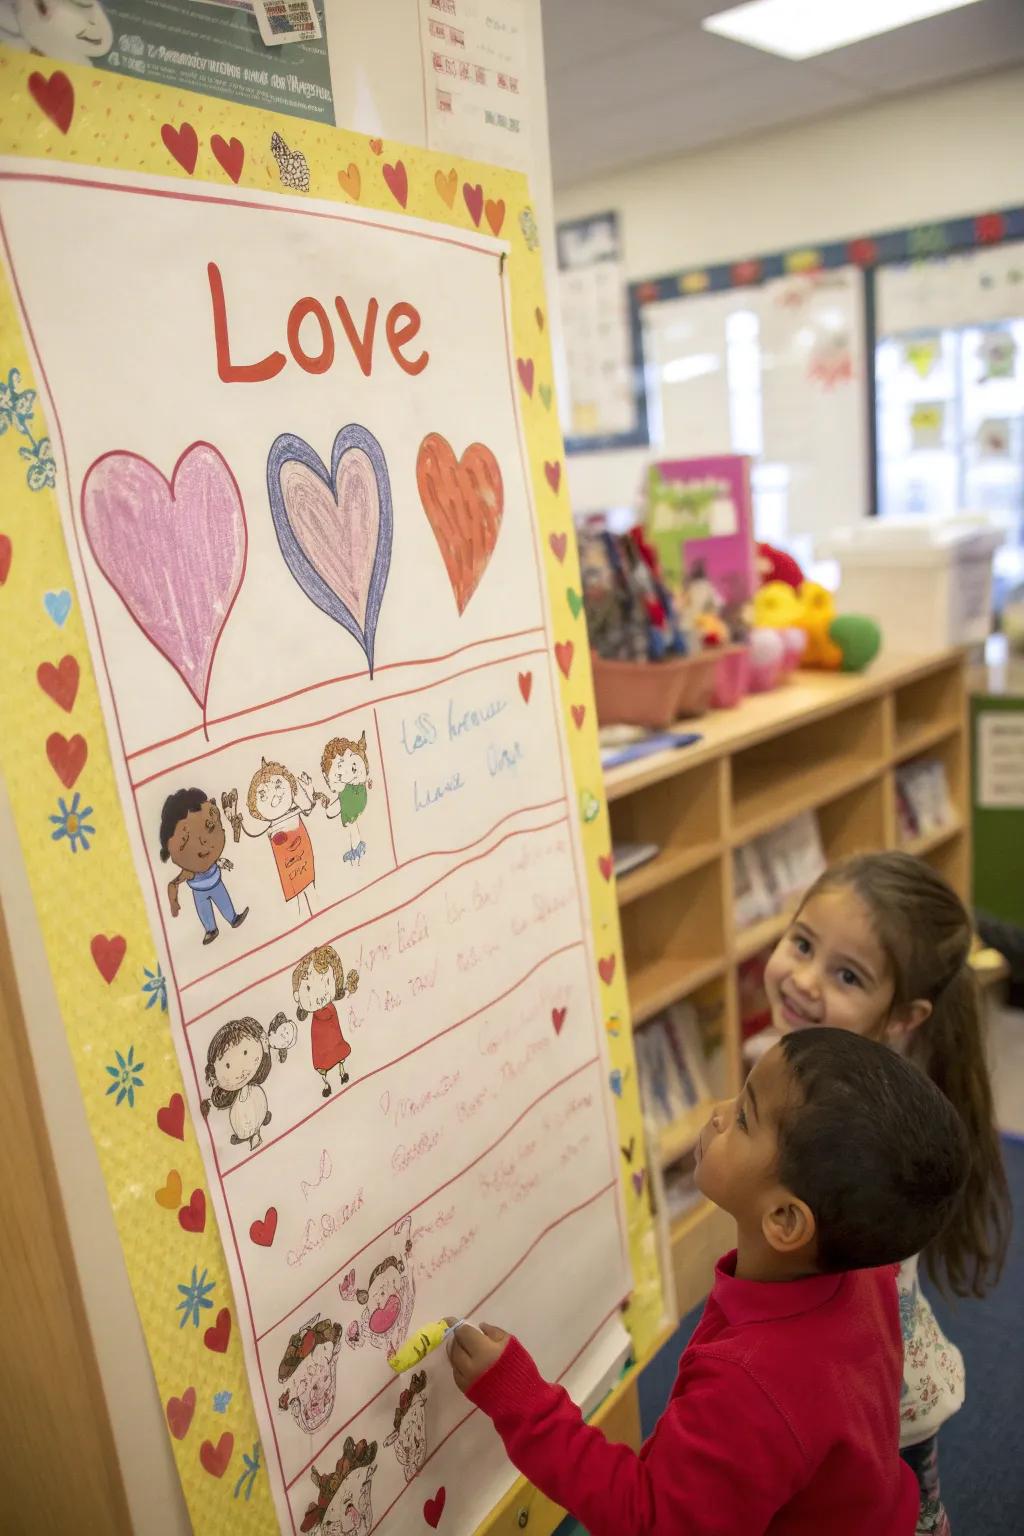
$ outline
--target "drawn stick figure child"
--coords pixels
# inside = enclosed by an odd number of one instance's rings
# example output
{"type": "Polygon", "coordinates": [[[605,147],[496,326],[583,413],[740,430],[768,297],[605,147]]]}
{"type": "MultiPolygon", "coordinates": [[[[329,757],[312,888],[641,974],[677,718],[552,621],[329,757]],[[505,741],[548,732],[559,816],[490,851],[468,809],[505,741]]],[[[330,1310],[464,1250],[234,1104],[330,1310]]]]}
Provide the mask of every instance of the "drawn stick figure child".
{"type": "Polygon", "coordinates": [[[179,916],[179,887],[183,881],[192,892],[197,914],[205,932],[203,944],[207,945],[217,938],[219,932],[214,907],[233,929],[245,922],[249,907],[237,913],[222,878],[222,871],[231,872],[231,861],[222,857],[226,839],[220,811],[215,800],[198,788],[177,790],[167,798],[162,809],[159,838],[161,862],[174,862],[178,872],[167,888],[171,917],[179,916]]]}
{"type": "Polygon", "coordinates": [[[358,741],[342,738],[334,738],[326,745],[322,757],[322,772],[331,796],[326,808],[326,816],[332,819],[340,816],[342,825],[349,833],[350,849],[343,856],[343,862],[359,863],[366,850],[359,828],[359,818],[366,809],[368,792],[373,786],[369,774],[366,735],[364,730],[358,741]]]}
{"type": "Polygon", "coordinates": [[[212,1107],[228,1112],[231,1146],[247,1142],[252,1151],[261,1145],[263,1127],[273,1119],[263,1086],[270,1074],[274,1050],[282,1060],[297,1036],[294,1024],[282,1012],[275,1017],[268,1032],[252,1016],[230,1021],[217,1030],[209,1045],[205,1077],[212,1094],[199,1105],[205,1119],[212,1107]]]}
{"type": "Polygon", "coordinates": [[[293,996],[299,1021],[311,1018],[312,1065],[324,1081],[323,1097],[331,1096],[332,1090],[328,1075],[332,1068],[338,1067],[340,1085],[349,1082],[349,1076],[345,1064],[351,1053],[351,1047],[343,1036],[335,1002],[356,990],[359,980],[358,972],[350,970],[346,978],[341,960],[333,946],[323,946],[305,955],[294,970],[292,980],[293,996]]]}
{"type": "Polygon", "coordinates": [[[250,839],[268,836],[285,901],[303,896],[306,914],[312,916],[307,889],[314,885],[315,869],[312,843],[303,819],[313,811],[318,800],[327,806],[327,796],[314,792],[310,776],[304,772],[298,779],[283,764],[263,758],[249,785],[246,804],[255,827],[248,826],[238,808],[238,794],[235,788],[221,795],[221,803],[237,844],[243,830],[250,839]]]}

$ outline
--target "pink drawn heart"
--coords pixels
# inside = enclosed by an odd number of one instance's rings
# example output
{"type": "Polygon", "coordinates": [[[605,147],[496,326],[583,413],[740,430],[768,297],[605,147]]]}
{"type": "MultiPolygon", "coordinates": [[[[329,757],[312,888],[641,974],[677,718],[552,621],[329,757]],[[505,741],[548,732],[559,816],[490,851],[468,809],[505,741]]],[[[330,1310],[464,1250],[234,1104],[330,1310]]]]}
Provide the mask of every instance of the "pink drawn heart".
{"type": "Polygon", "coordinates": [[[544,468],[547,481],[552,490],[557,494],[560,485],[561,473],[561,465],[560,461],[545,461],[544,468]]]}
{"type": "Polygon", "coordinates": [[[574,646],[572,641],[556,642],[554,649],[558,666],[567,680],[569,676],[574,654],[574,646]]]}
{"type": "Polygon", "coordinates": [[[598,859],[598,867],[603,879],[607,882],[611,880],[614,866],[612,855],[601,855],[598,859]]]}
{"type": "Polygon", "coordinates": [[[560,1034],[565,1022],[567,1014],[567,1010],[564,1006],[551,1009],[551,1017],[552,1023],[556,1036],[560,1034]]]}
{"type": "Polygon", "coordinates": [[[534,360],[519,358],[517,362],[517,369],[520,381],[527,395],[532,397],[534,381],[534,360]]]}
{"type": "Polygon", "coordinates": [[[574,704],[571,708],[571,712],[574,724],[578,730],[582,728],[583,722],[585,717],[586,709],[585,705],[574,704]]]}
{"type": "Polygon", "coordinates": [[[524,702],[528,703],[531,695],[533,675],[530,671],[518,672],[518,683],[520,692],[523,698],[524,702]]]}
{"type": "Polygon", "coordinates": [[[616,956],[613,954],[602,958],[598,961],[598,971],[601,979],[606,985],[610,985],[614,976],[616,967],[616,956]]]}
{"type": "Polygon", "coordinates": [[[82,488],[82,518],[92,557],[148,640],[176,671],[205,715],[215,651],[246,571],[247,527],[241,496],[235,477],[216,447],[197,441],[185,450],[174,467],[170,481],[149,461],[133,452],[115,451],[102,455],[89,467],[82,488]]]}
{"type": "Polygon", "coordinates": [[[399,160],[393,164],[387,163],[383,164],[382,173],[385,181],[396,200],[402,208],[406,208],[408,193],[408,182],[406,168],[403,161],[399,160]]]}
{"type": "Polygon", "coordinates": [[[567,535],[563,532],[558,533],[553,533],[549,535],[549,545],[556,558],[560,563],[564,561],[567,547],[567,535]]]}
{"type": "Polygon", "coordinates": [[[484,198],[483,189],[480,184],[472,185],[465,183],[463,187],[463,195],[466,206],[475,225],[479,228],[480,220],[482,215],[484,198]]]}
{"type": "Polygon", "coordinates": [[[338,459],[332,488],[316,470],[294,458],[282,464],[280,472],[280,490],[296,538],[305,556],[348,609],[363,633],[366,628],[367,603],[380,532],[380,496],[369,459],[355,449],[338,459]]]}

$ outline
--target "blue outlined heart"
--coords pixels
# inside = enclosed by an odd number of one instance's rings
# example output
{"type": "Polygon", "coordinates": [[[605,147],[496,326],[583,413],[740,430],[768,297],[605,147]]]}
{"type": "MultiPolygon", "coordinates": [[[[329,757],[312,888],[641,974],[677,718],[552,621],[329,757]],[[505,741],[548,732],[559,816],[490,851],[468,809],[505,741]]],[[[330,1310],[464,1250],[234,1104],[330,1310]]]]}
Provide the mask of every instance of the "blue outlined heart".
{"type": "Polygon", "coordinates": [[[43,605],[49,617],[59,628],[63,626],[71,610],[72,600],[71,594],[67,589],[46,592],[43,598],[43,605]]]}
{"type": "Polygon", "coordinates": [[[272,519],[283,558],[300,589],[314,605],[350,633],[364,651],[372,677],[375,632],[389,572],[393,537],[393,518],[389,474],[379,441],[364,427],[352,423],[339,430],[333,445],[330,473],[310,444],[292,433],[281,434],[272,445],[267,462],[267,483],[272,519]]]}

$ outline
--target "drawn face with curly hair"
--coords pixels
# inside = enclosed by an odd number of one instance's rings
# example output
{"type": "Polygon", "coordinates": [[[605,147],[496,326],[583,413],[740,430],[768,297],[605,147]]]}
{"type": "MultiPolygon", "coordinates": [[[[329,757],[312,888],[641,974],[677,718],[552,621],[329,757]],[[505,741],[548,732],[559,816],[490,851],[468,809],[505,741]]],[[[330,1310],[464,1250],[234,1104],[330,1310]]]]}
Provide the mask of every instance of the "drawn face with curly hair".
{"type": "Polygon", "coordinates": [[[323,1426],[333,1411],[335,1400],[338,1346],[335,1342],[318,1342],[296,1369],[288,1384],[288,1408],[295,1422],[304,1433],[311,1434],[323,1426]]]}
{"type": "Polygon", "coordinates": [[[425,1397],[420,1392],[412,1400],[408,1409],[402,1418],[394,1448],[397,1459],[403,1469],[406,1482],[411,1481],[421,1469],[425,1461],[426,1447],[425,1397]]]}
{"type": "Polygon", "coordinates": [[[373,1523],[371,1496],[372,1478],[375,1466],[352,1469],[343,1480],[326,1509],[320,1529],[324,1536],[368,1536],[373,1523]]]}

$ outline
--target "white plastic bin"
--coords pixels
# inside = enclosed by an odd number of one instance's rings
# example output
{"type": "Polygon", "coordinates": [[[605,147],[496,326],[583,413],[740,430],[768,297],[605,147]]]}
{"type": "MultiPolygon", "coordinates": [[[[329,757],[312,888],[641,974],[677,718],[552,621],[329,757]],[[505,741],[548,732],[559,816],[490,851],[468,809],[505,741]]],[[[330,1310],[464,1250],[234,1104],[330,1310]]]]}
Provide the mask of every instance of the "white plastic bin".
{"type": "Polygon", "coordinates": [[[830,534],[822,553],[839,561],[840,583],[837,599],[838,612],[868,615],[880,624],[885,646],[890,652],[919,653],[953,646],[982,644],[991,630],[993,556],[1004,536],[984,519],[964,515],[944,518],[872,518],[830,534]]]}

